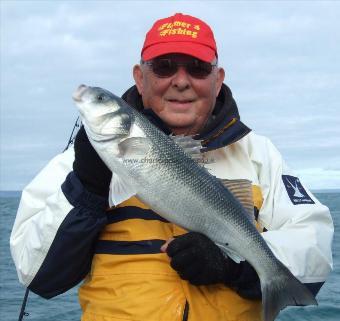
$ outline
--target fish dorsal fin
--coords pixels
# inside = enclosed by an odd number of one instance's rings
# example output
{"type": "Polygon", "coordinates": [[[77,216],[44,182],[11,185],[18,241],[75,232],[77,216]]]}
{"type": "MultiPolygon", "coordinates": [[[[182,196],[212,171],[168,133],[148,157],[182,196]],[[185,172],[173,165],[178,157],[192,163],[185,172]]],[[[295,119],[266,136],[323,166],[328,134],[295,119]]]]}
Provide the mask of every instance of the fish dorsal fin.
{"type": "Polygon", "coordinates": [[[229,180],[227,179],[220,179],[221,182],[239,201],[245,209],[252,223],[255,224],[254,213],[254,205],[253,200],[252,185],[250,180],[244,179],[229,180]]]}
{"type": "Polygon", "coordinates": [[[203,149],[202,144],[201,145],[202,140],[197,140],[193,139],[193,136],[176,135],[170,135],[169,137],[173,139],[174,142],[184,150],[186,154],[187,154],[193,159],[199,163],[201,163],[203,159],[202,156],[201,150],[203,149]]]}
{"type": "Polygon", "coordinates": [[[121,141],[118,145],[120,155],[124,160],[129,159],[140,159],[146,157],[151,148],[151,144],[149,139],[144,137],[130,137],[121,141]]]}

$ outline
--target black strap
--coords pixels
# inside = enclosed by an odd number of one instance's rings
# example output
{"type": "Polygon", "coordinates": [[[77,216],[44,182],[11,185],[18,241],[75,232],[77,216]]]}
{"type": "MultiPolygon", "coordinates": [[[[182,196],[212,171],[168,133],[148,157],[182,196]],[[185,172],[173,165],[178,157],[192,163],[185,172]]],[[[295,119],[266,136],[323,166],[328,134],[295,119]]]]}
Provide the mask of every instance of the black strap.
{"type": "Polygon", "coordinates": [[[107,215],[107,223],[110,224],[119,222],[131,219],[152,220],[161,221],[159,222],[169,223],[169,221],[168,221],[153,211],[149,209],[146,209],[140,208],[136,206],[128,206],[124,207],[120,207],[114,208],[114,210],[107,215]]]}
{"type": "Polygon", "coordinates": [[[162,245],[166,242],[166,240],[154,239],[152,240],[128,241],[115,241],[101,240],[97,241],[95,249],[95,254],[102,254],[121,255],[125,255],[148,254],[157,254],[162,253],[160,249],[162,245]]]}

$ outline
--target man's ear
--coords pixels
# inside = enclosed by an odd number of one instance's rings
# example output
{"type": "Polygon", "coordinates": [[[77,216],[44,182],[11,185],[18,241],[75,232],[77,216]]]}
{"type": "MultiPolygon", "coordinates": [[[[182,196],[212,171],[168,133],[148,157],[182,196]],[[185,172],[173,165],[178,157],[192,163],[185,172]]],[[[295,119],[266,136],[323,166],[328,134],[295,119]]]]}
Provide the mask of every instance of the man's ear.
{"type": "Polygon", "coordinates": [[[140,95],[142,95],[143,91],[143,73],[142,69],[140,65],[135,65],[133,68],[133,75],[137,89],[140,95]]]}
{"type": "Polygon", "coordinates": [[[217,97],[221,89],[223,82],[225,78],[225,72],[223,68],[218,68],[217,74],[216,87],[216,97],[217,97]]]}

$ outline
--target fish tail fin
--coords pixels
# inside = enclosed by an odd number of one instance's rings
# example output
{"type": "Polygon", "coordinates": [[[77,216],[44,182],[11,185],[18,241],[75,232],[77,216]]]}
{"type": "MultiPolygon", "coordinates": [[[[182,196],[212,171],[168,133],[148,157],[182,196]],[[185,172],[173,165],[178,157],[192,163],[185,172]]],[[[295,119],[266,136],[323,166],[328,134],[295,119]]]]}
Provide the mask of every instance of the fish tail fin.
{"type": "Polygon", "coordinates": [[[288,306],[294,306],[317,305],[317,302],[314,296],[305,285],[295,278],[287,268],[283,266],[284,268],[283,273],[281,273],[263,281],[261,280],[262,299],[263,311],[263,321],[273,321],[281,310],[288,306]]]}

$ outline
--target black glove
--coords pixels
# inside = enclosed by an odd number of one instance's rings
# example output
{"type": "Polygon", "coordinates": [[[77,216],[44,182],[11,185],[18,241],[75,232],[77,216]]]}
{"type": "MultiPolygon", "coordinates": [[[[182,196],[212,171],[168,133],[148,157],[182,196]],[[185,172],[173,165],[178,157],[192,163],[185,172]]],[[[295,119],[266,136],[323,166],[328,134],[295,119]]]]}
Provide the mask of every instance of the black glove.
{"type": "Polygon", "coordinates": [[[90,143],[84,128],[82,125],[76,136],[74,144],[75,158],[73,165],[73,169],[76,174],[86,189],[90,192],[107,198],[109,193],[109,187],[112,175],[112,173],[100,158],[99,156],[90,143]]]}
{"type": "Polygon", "coordinates": [[[249,263],[244,261],[239,264],[235,263],[232,259],[225,257],[221,250],[216,244],[203,234],[195,232],[191,232],[180,236],[171,241],[166,250],[167,254],[172,258],[170,264],[173,269],[176,270],[182,279],[187,280],[194,285],[207,285],[219,283],[223,283],[231,287],[242,296],[251,299],[258,299],[261,292],[259,285],[259,279],[256,272],[249,263]],[[257,288],[253,292],[253,287],[257,288]]]}

